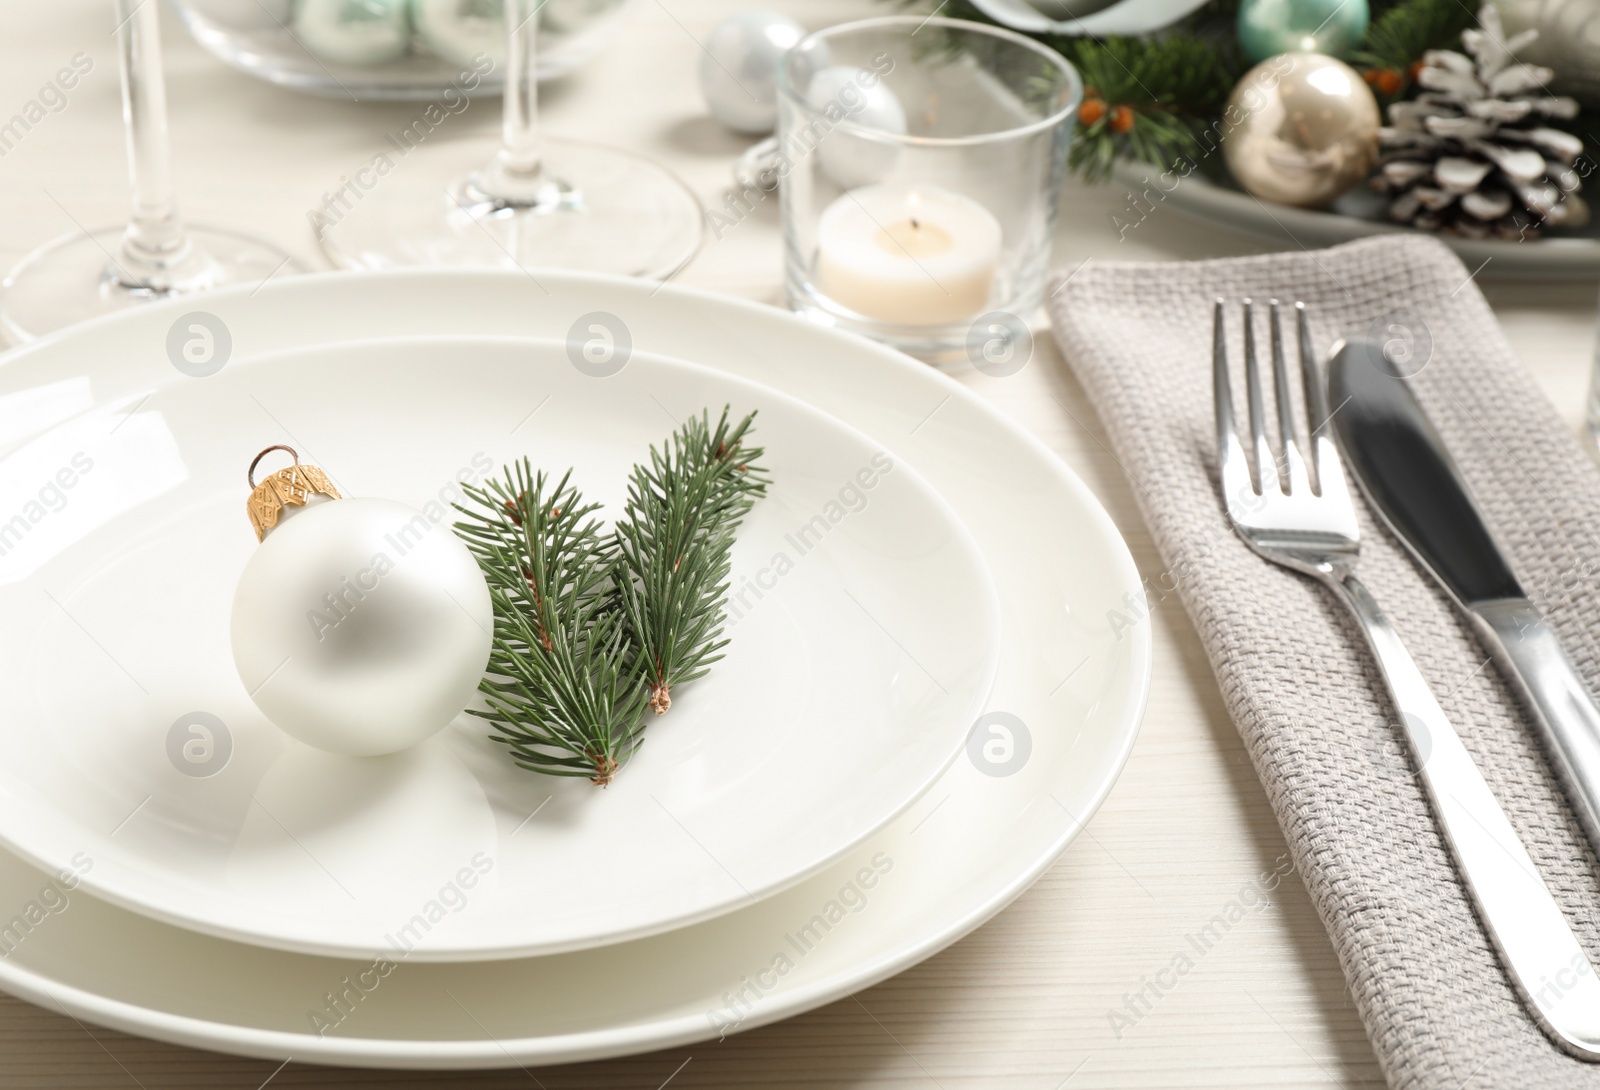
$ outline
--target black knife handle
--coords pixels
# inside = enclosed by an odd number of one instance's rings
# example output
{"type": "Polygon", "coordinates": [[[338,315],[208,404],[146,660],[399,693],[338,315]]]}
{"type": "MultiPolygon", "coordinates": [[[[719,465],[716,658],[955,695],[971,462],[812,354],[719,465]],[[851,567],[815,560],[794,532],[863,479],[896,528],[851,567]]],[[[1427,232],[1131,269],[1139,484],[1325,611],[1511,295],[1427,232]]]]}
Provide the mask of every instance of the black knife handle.
{"type": "Polygon", "coordinates": [[[1329,371],[1331,420],[1346,459],[1353,464],[1363,491],[1409,549],[1463,605],[1490,600],[1525,597],[1524,591],[1507,565],[1444,446],[1405,379],[1397,376],[1376,341],[1351,340],[1336,354],[1329,371]]]}

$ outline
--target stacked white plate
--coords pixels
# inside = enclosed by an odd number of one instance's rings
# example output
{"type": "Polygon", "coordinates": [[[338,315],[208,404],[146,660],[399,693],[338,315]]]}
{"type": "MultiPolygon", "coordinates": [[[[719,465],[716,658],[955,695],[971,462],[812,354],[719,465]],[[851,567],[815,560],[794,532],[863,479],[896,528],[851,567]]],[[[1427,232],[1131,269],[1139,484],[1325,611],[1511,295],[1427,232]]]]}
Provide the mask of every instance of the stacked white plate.
{"type": "Polygon", "coordinates": [[[7,709],[0,735],[0,988],[87,1020],[170,1041],[262,1057],[392,1067],[488,1067],[586,1060],[723,1035],[798,1013],[877,982],[948,945],[1006,906],[1059,855],[1103,800],[1131,748],[1150,679],[1148,629],[1116,631],[1106,619],[1140,583],[1124,544],[1088,490],[1054,456],[957,384],[900,355],[768,308],[668,287],[560,273],[419,272],[308,277],[125,313],[8,354],[0,375],[0,686],[7,709]],[[774,483],[741,532],[734,557],[728,657],[681,694],[610,788],[523,772],[469,715],[420,748],[385,759],[335,758],[289,740],[258,713],[233,667],[227,638],[233,587],[256,542],[245,514],[245,465],[264,446],[284,442],[329,472],[346,495],[384,496],[430,512],[524,454],[616,510],[630,466],[690,415],[727,406],[756,420],[774,483]]]}

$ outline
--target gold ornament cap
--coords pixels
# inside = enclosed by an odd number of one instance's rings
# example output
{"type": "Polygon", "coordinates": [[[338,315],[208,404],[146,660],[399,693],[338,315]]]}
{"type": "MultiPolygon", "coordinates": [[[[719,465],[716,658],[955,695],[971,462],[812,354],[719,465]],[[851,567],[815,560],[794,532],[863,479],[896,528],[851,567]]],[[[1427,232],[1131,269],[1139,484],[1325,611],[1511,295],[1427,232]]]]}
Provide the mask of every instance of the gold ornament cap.
{"type": "Polygon", "coordinates": [[[251,463],[247,472],[247,480],[252,490],[247,502],[247,511],[259,541],[264,540],[266,533],[277,525],[286,506],[305,506],[313,495],[321,495],[333,499],[343,498],[322,469],[315,466],[301,464],[294,449],[285,445],[273,445],[261,451],[251,463]],[[262,458],[272,451],[287,451],[294,458],[294,464],[271,474],[257,484],[253,475],[262,458]]]}

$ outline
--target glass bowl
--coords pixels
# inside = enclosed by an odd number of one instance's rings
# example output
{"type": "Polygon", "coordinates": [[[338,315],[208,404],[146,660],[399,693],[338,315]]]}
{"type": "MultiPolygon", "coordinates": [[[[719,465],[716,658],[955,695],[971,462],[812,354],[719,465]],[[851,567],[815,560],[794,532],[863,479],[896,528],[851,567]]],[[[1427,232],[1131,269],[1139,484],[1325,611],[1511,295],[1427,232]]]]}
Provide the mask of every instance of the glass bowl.
{"type": "MultiPolygon", "coordinates": [[[[469,95],[498,94],[502,88],[501,71],[505,46],[501,0],[170,0],[185,26],[202,46],[228,64],[268,82],[317,95],[364,100],[432,100],[447,92],[469,95]],[[397,7],[403,13],[404,27],[376,26],[378,33],[313,50],[319,23],[325,24],[328,12],[378,16],[397,7]],[[455,11],[465,16],[449,40],[425,33],[421,25],[455,11]],[[371,59],[355,62],[341,48],[353,44],[371,59]],[[473,62],[477,53],[485,52],[493,66],[473,62]]],[[[560,77],[599,53],[619,28],[629,0],[547,0],[539,8],[538,79],[545,80],[560,77]]]]}

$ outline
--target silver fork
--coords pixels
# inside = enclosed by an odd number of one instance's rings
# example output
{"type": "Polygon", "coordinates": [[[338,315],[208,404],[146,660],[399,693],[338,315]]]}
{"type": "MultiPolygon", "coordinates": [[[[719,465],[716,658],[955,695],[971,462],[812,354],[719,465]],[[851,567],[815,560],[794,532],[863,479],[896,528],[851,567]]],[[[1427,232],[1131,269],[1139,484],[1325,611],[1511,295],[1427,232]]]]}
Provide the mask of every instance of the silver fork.
{"type": "Polygon", "coordinates": [[[1245,363],[1250,441],[1257,469],[1254,478],[1234,418],[1224,323],[1225,301],[1217,300],[1214,313],[1214,392],[1221,485],[1232,526],[1254,551],[1270,561],[1318,579],[1345,603],[1362,629],[1381,670],[1439,826],[1484,927],[1510,977],[1536,1021],[1560,1046],[1581,1059],[1600,1062],[1600,983],[1561,910],[1539,876],[1533,862],[1391,623],[1355,573],[1360,541],[1355,508],[1335,444],[1323,426],[1330,416],[1303,303],[1294,303],[1300,370],[1309,421],[1297,428],[1277,300],[1270,301],[1268,315],[1278,431],[1284,451],[1281,463],[1268,436],[1251,301],[1243,301],[1245,363]],[[1309,462],[1301,453],[1302,434],[1311,454],[1309,462]]]}

